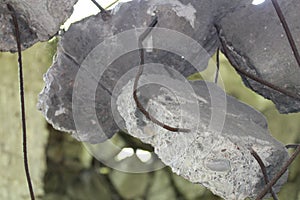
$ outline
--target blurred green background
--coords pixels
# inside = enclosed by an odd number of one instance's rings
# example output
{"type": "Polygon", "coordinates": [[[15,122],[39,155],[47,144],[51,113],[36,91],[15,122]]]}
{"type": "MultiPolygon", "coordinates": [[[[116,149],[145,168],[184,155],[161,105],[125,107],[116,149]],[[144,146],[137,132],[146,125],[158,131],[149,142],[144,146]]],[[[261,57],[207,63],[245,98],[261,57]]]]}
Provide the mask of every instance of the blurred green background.
{"type": "MultiPolygon", "coordinates": [[[[35,191],[38,199],[53,200],[88,200],[99,199],[103,200],[122,199],[181,200],[207,199],[212,200],[220,199],[201,186],[192,184],[180,177],[174,174],[166,167],[160,170],[148,173],[136,174],[124,173],[107,167],[91,157],[82,144],[66,134],[54,130],[44,119],[36,107],[38,94],[44,87],[42,77],[51,64],[53,56],[56,50],[56,39],[51,42],[39,43],[23,52],[26,100],[26,111],[28,131],[29,163],[35,191]]],[[[0,53],[0,138],[0,168],[0,199],[12,200],[29,199],[23,166],[22,153],[21,126],[20,121],[17,58],[16,54],[6,53],[0,53]]],[[[235,72],[225,58],[221,56],[221,72],[220,76],[224,82],[226,92],[231,95],[252,106],[263,113],[268,121],[271,134],[280,141],[286,144],[291,143],[300,143],[300,113],[285,115],[279,114],[273,103],[254,93],[243,85],[240,78],[235,72]]],[[[279,199],[300,200],[300,158],[296,159],[290,169],[289,179],[279,194],[279,199]]],[[[213,81],[215,70],[214,58],[212,58],[206,71],[201,74],[204,79],[213,81]]],[[[190,78],[195,79],[201,78],[199,73],[190,78]]]]}

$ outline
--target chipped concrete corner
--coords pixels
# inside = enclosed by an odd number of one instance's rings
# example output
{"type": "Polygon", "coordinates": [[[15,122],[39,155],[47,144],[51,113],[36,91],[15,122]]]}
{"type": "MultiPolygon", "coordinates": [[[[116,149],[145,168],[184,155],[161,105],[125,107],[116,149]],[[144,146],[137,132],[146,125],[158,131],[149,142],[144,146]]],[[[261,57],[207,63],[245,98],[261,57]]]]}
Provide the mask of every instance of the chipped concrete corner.
{"type": "Polygon", "coordinates": [[[62,0],[58,1],[46,0],[31,0],[21,1],[9,0],[5,0],[0,2],[0,25],[1,29],[0,34],[0,51],[7,51],[16,52],[16,44],[14,36],[14,26],[11,19],[11,14],[7,8],[7,4],[13,6],[16,11],[20,30],[21,33],[22,49],[26,49],[34,44],[39,41],[47,41],[58,32],[60,27],[67,18],[72,14],[73,10],[73,6],[78,0],[62,0]]]}

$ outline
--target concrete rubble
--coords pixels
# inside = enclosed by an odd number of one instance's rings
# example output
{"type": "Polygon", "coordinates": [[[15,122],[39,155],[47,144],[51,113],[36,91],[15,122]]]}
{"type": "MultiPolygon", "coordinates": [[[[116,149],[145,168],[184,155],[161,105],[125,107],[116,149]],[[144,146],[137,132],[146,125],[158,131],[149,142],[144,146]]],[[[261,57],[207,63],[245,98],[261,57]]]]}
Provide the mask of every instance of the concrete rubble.
{"type": "MultiPolygon", "coordinates": [[[[212,83],[201,81],[184,82],[173,78],[166,78],[160,70],[160,74],[147,73],[140,82],[139,97],[150,114],[163,123],[177,127],[191,129],[190,133],[180,132],[172,132],[160,127],[147,119],[137,108],[132,96],[133,80],[129,81],[123,88],[117,100],[118,109],[125,122],[129,134],[154,147],[154,151],[165,164],[171,167],[172,171],[194,183],[202,184],[214,193],[225,199],[243,199],[247,197],[254,198],[264,186],[263,175],[257,162],[251,154],[249,149],[254,149],[266,165],[268,176],[273,177],[280,169],[282,165],[289,157],[284,145],[273,138],[268,131],[266,119],[261,114],[252,108],[225,94],[222,89],[212,83]],[[184,89],[186,84],[190,85],[193,92],[184,89]],[[158,82],[159,86],[150,83],[158,82]]],[[[278,192],[281,186],[286,182],[288,173],[286,173],[275,186],[274,190],[278,192]]]]}
{"type": "Polygon", "coordinates": [[[7,8],[7,4],[10,4],[15,10],[17,14],[17,18],[21,35],[22,50],[28,48],[34,44],[39,41],[47,41],[52,37],[58,32],[60,27],[71,15],[73,11],[73,6],[78,0],[62,0],[58,1],[46,0],[28,0],[24,1],[12,0],[2,0],[0,3],[0,51],[6,51],[17,52],[16,44],[14,32],[14,23],[13,25],[11,14],[7,8]]]}

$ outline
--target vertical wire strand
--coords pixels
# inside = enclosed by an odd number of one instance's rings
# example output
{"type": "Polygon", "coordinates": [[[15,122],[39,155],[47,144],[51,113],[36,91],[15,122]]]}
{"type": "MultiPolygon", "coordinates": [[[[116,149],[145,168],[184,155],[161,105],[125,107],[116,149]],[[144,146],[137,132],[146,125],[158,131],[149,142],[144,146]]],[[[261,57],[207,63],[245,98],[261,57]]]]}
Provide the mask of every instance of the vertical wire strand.
{"type": "Polygon", "coordinates": [[[279,5],[277,0],[271,0],[272,3],[281,22],[283,26],[284,30],[286,34],[291,48],[294,54],[294,56],[297,62],[299,67],[300,67],[300,58],[299,53],[297,49],[296,45],[290,30],[285,18],[279,5]]]}
{"type": "Polygon", "coordinates": [[[27,135],[25,109],[24,87],[23,69],[22,58],[21,48],[20,33],[17,18],[16,12],[13,7],[9,4],[7,4],[7,7],[11,14],[15,31],[15,37],[17,46],[18,58],[19,77],[19,81],[20,101],[21,116],[22,126],[23,146],[23,157],[25,173],[31,200],[35,200],[35,197],[33,188],[31,180],[29,167],[28,163],[27,146],[27,135]]]}
{"type": "MultiPolygon", "coordinates": [[[[269,183],[269,179],[267,173],[266,168],[262,160],[259,155],[258,155],[256,151],[254,151],[251,147],[250,151],[251,155],[255,158],[259,165],[263,174],[264,180],[266,185],[267,184],[269,183]]],[[[270,192],[274,200],[278,200],[278,198],[272,187],[270,188],[270,192]]]]}
{"type": "Polygon", "coordinates": [[[220,52],[220,48],[217,48],[216,57],[216,73],[214,82],[217,84],[218,80],[219,73],[220,67],[220,57],[219,59],[220,55],[219,56],[220,52]]]}
{"type": "Polygon", "coordinates": [[[150,114],[143,106],[139,101],[138,99],[137,92],[137,88],[139,80],[143,72],[144,66],[144,49],[142,43],[156,25],[158,23],[158,19],[156,15],[146,30],[139,36],[138,43],[139,50],[140,56],[140,63],[138,71],[136,77],[134,81],[133,92],[133,97],[137,107],[144,115],[147,119],[159,126],[167,130],[174,132],[190,132],[190,130],[188,129],[172,127],[161,122],[152,116],[150,114]]]}

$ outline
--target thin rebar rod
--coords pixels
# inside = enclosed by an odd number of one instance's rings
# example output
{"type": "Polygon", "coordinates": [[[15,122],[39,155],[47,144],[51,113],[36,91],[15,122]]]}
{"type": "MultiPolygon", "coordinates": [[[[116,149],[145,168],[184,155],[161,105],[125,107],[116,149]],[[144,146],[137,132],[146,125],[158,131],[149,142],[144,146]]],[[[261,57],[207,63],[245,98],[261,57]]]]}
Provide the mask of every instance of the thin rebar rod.
{"type": "Polygon", "coordinates": [[[96,7],[102,12],[106,12],[106,10],[95,0],[91,0],[96,7]]]}
{"type": "Polygon", "coordinates": [[[272,3],[281,22],[285,32],[291,48],[294,54],[294,56],[297,62],[299,67],[300,67],[300,56],[296,46],[296,44],[294,40],[291,32],[285,18],[281,9],[279,5],[277,0],[271,0],[272,3]]]}
{"type": "Polygon", "coordinates": [[[270,88],[285,95],[295,99],[299,101],[300,101],[300,96],[294,93],[282,88],[271,83],[246,71],[238,67],[233,67],[237,70],[236,71],[245,76],[257,82],[269,87],[270,88]]]}
{"type": "Polygon", "coordinates": [[[190,130],[189,129],[173,127],[165,124],[161,122],[152,116],[151,115],[143,106],[138,99],[137,92],[137,88],[139,80],[143,72],[145,61],[144,54],[144,50],[143,45],[142,43],[156,25],[158,23],[158,19],[156,15],[146,30],[139,36],[138,43],[139,50],[140,56],[140,62],[138,71],[134,82],[133,91],[133,97],[137,107],[144,115],[147,119],[159,126],[167,130],[174,132],[190,132],[190,130]]]}
{"type": "Polygon", "coordinates": [[[220,68],[220,61],[219,56],[220,58],[219,52],[220,54],[220,50],[221,49],[217,48],[216,57],[216,73],[214,82],[217,83],[218,81],[219,72],[220,68]]]}
{"type": "Polygon", "coordinates": [[[105,21],[106,21],[111,18],[110,12],[109,12],[104,8],[95,0],[91,0],[94,5],[100,10],[101,16],[104,22],[105,21]]]}
{"type": "Polygon", "coordinates": [[[256,200],[260,200],[263,199],[263,198],[274,184],[279,180],[282,175],[286,172],[288,168],[291,164],[296,158],[299,155],[300,151],[300,144],[296,149],[295,151],[286,163],[285,163],[281,169],[269,183],[265,185],[264,189],[260,192],[256,199],[256,200]]]}
{"type": "Polygon", "coordinates": [[[26,177],[27,182],[31,200],[35,200],[35,197],[33,188],[31,180],[29,167],[28,163],[27,146],[27,135],[25,109],[24,86],[23,69],[21,47],[21,43],[19,27],[18,23],[17,16],[15,9],[9,4],[7,4],[7,7],[11,14],[15,31],[15,37],[17,46],[18,58],[19,78],[20,103],[21,117],[22,125],[23,155],[24,166],[26,177]]]}
{"type": "MultiPolygon", "coordinates": [[[[239,67],[232,65],[235,69],[238,72],[246,77],[251,79],[274,90],[283,94],[287,96],[295,99],[300,101],[300,95],[296,94],[285,89],[275,85],[253,74],[246,71],[247,70],[242,69],[239,67]]],[[[220,39],[223,52],[227,57],[228,58],[229,53],[223,40],[221,39],[220,39]]],[[[218,33],[219,36],[221,31],[220,29],[216,24],[215,27],[218,33]]],[[[230,62],[230,59],[229,60],[230,62]]]]}
{"type": "MultiPolygon", "coordinates": [[[[254,151],[251,147],[250,151],[251,155],[255,158],[259,165],[263,174],[264,180],[266,185],[267,184],[269,183],[269,179],[267,173],[266,168],[262,160],[259,155],[258,155],[256,151],[254,151]]],[[[270,188],[270,192],[274,200],[278,200],[278,198],[272,187],[270,188]]]]}

